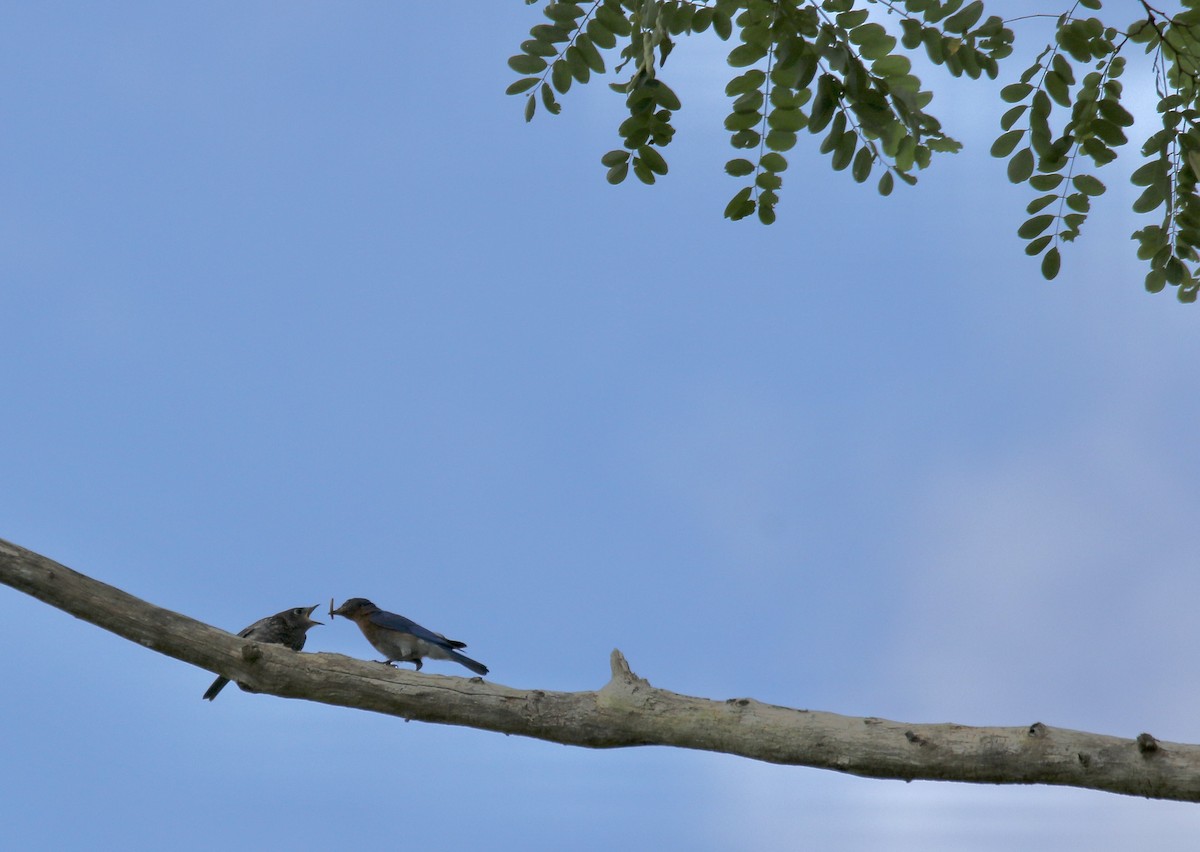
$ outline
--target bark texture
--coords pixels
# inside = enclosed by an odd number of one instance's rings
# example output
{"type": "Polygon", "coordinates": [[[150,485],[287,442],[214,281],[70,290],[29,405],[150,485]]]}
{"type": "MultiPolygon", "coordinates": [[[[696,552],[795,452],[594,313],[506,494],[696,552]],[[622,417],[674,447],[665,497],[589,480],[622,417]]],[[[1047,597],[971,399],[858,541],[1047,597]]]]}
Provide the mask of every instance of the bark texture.
{"type": "Polygon", "coordinates": [[[574,693],[515,689],[473,678],[414,673],[331,653],[297,653],[281,646],[258,644],[152,604],[0,539],[0,582],[139,644],[271,694],[388,714],[410,720],[459,725],[593,748],[659,745],[721,752],[774,763],[824,768],[866,777],[990,783],[1063,785],[1162,799],[1200,802],[1200,746],[1160,742],[1147,733],[1130,739],[1049,727],[1039,723],[1014,727],[973,727],[951,724],[911,724],[781,707],[742,697],[721,701],[685,696],[655,687],[633,674],[619,650],[611,654],[611,678],[600,690],[574,693]]]}

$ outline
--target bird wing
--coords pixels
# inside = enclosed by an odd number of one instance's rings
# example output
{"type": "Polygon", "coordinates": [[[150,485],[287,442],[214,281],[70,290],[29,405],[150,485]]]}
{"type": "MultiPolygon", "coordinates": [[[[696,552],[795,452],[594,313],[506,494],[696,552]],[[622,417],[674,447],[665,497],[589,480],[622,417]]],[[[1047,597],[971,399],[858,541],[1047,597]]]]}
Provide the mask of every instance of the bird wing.
{"type": "Polygon", "coordinates": [[[402,615],[380,610],[369,614],[368,619],[377,626],[396,631],[409,633],[423,640],[446,647],[466,647],[459,643],[453,642],[442,635],[429,630],[402,615]]]}
{"type": "Polygon", "coordinates": [[[270,623],[274,616],[269,616],[259,620],[248,626],[239,632],[238,636],[244,638],[250,638],[259,631],[264,628],[270,623]]]}

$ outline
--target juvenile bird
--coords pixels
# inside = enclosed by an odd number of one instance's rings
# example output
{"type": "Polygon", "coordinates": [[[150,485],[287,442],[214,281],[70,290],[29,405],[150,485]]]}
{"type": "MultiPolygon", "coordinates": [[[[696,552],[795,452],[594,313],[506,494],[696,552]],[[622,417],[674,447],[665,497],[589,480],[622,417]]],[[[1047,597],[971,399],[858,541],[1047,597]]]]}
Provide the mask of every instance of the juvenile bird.
{"type": "Polygon", "coordinates": [[[418,672],[422,667],[422,658],[450,660],[459,663],[479,675],[488,675],[489,668],[455,650],[467,647],[465,643],[447,638],[423,627],[403,616],[382,610],[365,598],[352,598],[343,603],[339,608],[330,610],[331,618],[340,615],[355,621],[370,644],[387,657],[382,662],[390,665],[394,661],[413,662],[418,672]]]}
{"type": "MultiPolygon", "coordinates": [[[[299,651],[304,647],[306,640],[306,632],[312,627],[323,623],[311,620],[311,614],[318,607],[314,606],[308,607],[300,607],[289,609],[259,620],[239,632],[238,636],[262,643],[283,645],[295,651],[299,651]]],[[[213,700],[230,680],[220,675],[202,696],[207,700],[213,700]]]]}

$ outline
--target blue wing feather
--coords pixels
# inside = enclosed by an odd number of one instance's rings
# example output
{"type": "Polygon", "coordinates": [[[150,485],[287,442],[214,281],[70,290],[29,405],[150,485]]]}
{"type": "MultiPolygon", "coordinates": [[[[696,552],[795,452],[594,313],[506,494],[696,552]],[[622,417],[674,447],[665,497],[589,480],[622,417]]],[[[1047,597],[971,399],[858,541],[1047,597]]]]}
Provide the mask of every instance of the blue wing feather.
{"type": "Polygon", "coordinates": [[[380,610],[369,615],[369,620],[375,625],[392,630],[409,633],[423,640],[448,648],[466,647],[463,643],[452,640],[425,628],[402,615],[380,610]]]}

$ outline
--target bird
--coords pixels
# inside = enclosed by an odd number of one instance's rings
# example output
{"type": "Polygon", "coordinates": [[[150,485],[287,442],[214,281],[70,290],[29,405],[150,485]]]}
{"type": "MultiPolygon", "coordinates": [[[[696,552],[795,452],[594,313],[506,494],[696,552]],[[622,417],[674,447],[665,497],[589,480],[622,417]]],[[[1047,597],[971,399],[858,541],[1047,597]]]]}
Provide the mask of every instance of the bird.
{"type": "MultiPolygon", "coordinates": [[[[295,651],[300,651],[305,645],[307,632],[311,627],[323,624],[310,618],[317,605],[309,607],[298,607],[282,611],[271,616],[260,619],[239,632],[239,637],[263,643],[283,645],[295,651]]],[[[203,695],[203,699],[212,701],[229,682],[228,678],[219,675],[203,695]]]]}
{"type": "Polygon", "coordinates": [[[394,662],[414,662],[416,672],[421,670],[424,658],[448,660],[459,663],[479,675],[487,675],[489,670],[486,666],[456,651],[467,646],[464,642],[448,639],[441,634],[429,630],[403,616],[382,610],[366,598],[350,598],[335,610],[331,600],[330,619],[339,615],[355,621],[370,644],[387,657],[380,662],[390,665],[394,662]]]}

